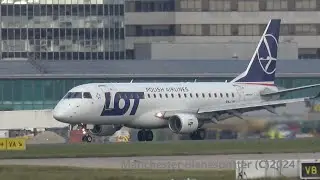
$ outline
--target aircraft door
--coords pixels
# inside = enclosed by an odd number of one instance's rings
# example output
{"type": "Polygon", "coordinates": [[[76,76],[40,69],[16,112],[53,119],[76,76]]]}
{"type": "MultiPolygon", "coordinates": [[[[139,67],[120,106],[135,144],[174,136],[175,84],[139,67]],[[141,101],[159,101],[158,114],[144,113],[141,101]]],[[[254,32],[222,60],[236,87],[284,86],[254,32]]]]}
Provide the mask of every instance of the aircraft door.
{"type": "Polygon", "coordinates": [[[236,88],[237,94],[238,92],[239,101],[244,101],[245,99],[244,87],[239,85],[234,85],[236,88]]]}
{"type": "Polygon", "coordinates": [[[114,107],[113,108],[114,102],[114,98],[111,97],[113,97],[115,92],[116,92],[116,88],[111,84],[107,84],[109,85],[101,85],[97,86],[99,87],[101,91],[101,96],[103,100],[104,98],[105,102],[105,109],[113,109],[114,107]]]}

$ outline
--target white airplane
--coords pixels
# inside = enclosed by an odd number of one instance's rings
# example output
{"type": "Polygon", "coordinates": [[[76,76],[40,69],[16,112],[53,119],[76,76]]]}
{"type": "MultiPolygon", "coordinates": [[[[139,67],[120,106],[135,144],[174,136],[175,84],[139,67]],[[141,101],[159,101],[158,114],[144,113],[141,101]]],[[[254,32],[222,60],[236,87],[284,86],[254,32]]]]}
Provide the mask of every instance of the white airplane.
{"type": "Polygon", "coordinates": [[[142,129],[137,134],[139,141],[153,141],[153,134],[151,129],[164,128],[169,128],[175,133],[189,133],[192,140],[203,140],[206,136],[206,131],[202,126],[206,123],[216,123],[222,120],[233,117],[242,118],[242,114],[247,112],[259,110],[266,110],[272,113],[276,113],[275,108],[291,103],[300,102],[306,102],[319,96],[289,99],[279,99],[283,94],[298,90],[320,86],[320,84],[316,84],[281,90],[274,84],[280,25],[281,19],[271,19],[267,25],[249,64],[244,72],[230,82],[198,82],[176,83],[93,83],[80,85],[73,88],[62,98],[53,110],[53,117],[58,121],[74,125],[82,124],[87,132],[83,139],[84,141],[91,142],[92,138],[90,134],[101,136],[110,136],[123,127],[142,129]]]}

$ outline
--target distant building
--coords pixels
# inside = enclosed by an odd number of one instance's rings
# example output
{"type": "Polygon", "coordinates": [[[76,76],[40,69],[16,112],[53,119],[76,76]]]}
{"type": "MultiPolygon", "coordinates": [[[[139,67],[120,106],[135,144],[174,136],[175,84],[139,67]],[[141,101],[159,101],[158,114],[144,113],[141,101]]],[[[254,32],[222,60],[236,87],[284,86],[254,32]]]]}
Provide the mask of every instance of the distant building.
{"type": "Polygon", "coordinates": [[[234,53],[239,54],[238,59],[249,59],[266,25],[270,18],[278,18],[282,19],[279,55],[281,59],[315,59],[320,58],[320,43],[319,39],[320,29],[320,19],[310,17],[319,17],[320,3],[316,0],[126,0],[126,24],[127,44],[128,54],[134,57],[139,58],[150,57],[156,59],[221,59],[221,55],[226,59],[232,59],[234,53]],[[135,50],[135,43],[151,43],[157,44],[145,49],[146,51],[135,50]],[[230,44],[234,43],[241,44],[239,49],[233,49],[230,44]],[[183,52],[180,44],[188,43],[188,46],[183,52]],[[164,44],[158,45],[160,43],[168,43],[167,48],[164,44]],[[215,48],[220,44],[221,48],[215,48]],[[288,47],[283,48],[281,44],[288,47]],[[164,52],[169,49],[169,53],[164,52]]]}
{"type": "Polygon", "coordinates": [[[23,58],[47,60],[98,60],[129,59],[222,59],[249,59],[266,25],[270,18],[282,18],[281,33],[279,48],[279,59],[313,59],[320,58],[320,43],[319,39],[320,29],[320,18],[309,18],[318,16],[320,5],[317,0],[0,0],[1,6],[0,21],[1,19],[0,55],[1,59],[14,58],[23,58]],[[143,43],[143,52],[139,48],[143,43]]]}
{"type": "Polygon", "coordinates": [[[125,55],[124,16],[124,0],[1,0],[1,13],[0,17],[1,23],[0,29],[1,33],[0,42],[0,57],[3,59],[20,59],[18,58],[49,60],[105,60],[124,59],[125,55]]]}

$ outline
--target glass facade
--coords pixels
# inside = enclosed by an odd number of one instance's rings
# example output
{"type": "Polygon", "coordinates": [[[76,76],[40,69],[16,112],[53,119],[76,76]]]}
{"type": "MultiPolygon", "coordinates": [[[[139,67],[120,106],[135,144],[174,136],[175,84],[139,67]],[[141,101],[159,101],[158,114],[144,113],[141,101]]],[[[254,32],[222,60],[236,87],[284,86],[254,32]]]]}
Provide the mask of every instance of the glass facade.
{"type": "MultiPolygon", "coordinates": [[[[132,80],[129,78],[125,78],[121,79],[23,79],[15,80],[17,79],[7,80],[0,80],[0,110],[21,110],[44,109],[48,109],[53,108],[56,104],[65,94],[69,90],[73,87],[81,84],[95,82],[129,82],[132,80]]],[[[320,83],[320,78],[279,78],[276,85],[287,88],[299,86],[316,83],[320,83]]],[[[312,88],[314,89],[303,90],[293,93],[286,97],[287,98],[306,96],[312,96],[316,94],[320,91],[320,88],[312,88]]],[[[133,81],[137,82],[148,81],[148,82],[161,81],[174,81],[178,82],[185,81],[194,81],[194,79],[178,78],[173,78],[169,79],[167,78],[165,79],[138,79],[133,81]]],[[[217,78],[213,79],[207,78],[198,78],[196,82],[207,81],[221,81],[230,80],[230,78],[217,78]]]]}
{"type": "Polygon", "coordinates": [[[315,0],[126,0],[126,12],[168,12],[172,11],[195,12],[205,11],[222,12],[229,12],[233,11],[246,12],[269,11],[315,11],[320,10],[320,4],[315,0]]]}
{"type": "Polygon", "coordinates": [[[21,58],[26,59],[57,60],[106,60],[125,59],[124,0],[27,0],[1,0],[1,11],[0,19],[1,23],[0,30],[1,34],[0,45],[0,53],[2,59],[11,58],[17,59],[21,58]]]}
{"type": "MultiPolygon", "coordinates": [[[[288,12],[294,16],[298,14],[303,14],[307,17],[313,17],[314,13],[320,11],[320,1],[314,0],[126,0],[126,12],[134,14],[138,12],[142,17],[147,16],[151,19],[157,19],[151,16],[156,16],[161,14],[161,17],[165,17],[157,22],[144,20],[144,22],[140,22],[133,20],[134,23],[128,22],[126,29],[126,36],[133,37],[139,37],[137,42],[141,43],[142,39],[148,39],[144,41],[149,43],[150,40],[158,41],[158,39],[165,39],[170,42],[171,37],[180,36],[179,39],[189,39],[181,41],[193,41],[197,42],[202,37],[206,38],[205,42],[217,42],[215,36],[224,36],[225,41],[237,41],[240,39],[234,36],[260,36],[264,31],[266,24],[263,16],[272,16],[272,12],[277,12],[278,18],[287,20],[281,23],[281,36],[289,36],[284,38],[291,42],[298,42],[298,59],[320,59],[320,43],[309,41],[308,38],[312,37],[317,38],[320,34],[320,22],[311,20],[300,23],[305,20],[298,19],[299,15],[295,18],[288,18],[288,12]],[[240,20],[238,24],[233,21],[229,22],[231,12],[237,12],[237,18],[244,18],[244,21],[240,20]],[[247,12],[255,12],[254,23],[246,21],[247,12]],[[178,12],[169,15],[174,19],[167,20],[164,15],[167,12],[178,12]],[[211,16],[211,11],[214,18],[220,19],[211,21],[202,17],[211,16]],[[184,19],[184,22],[179,20],[179,16],[190,16],[190,18],[184,19]],[[305,41],[301,40],[300,37],[307,37],[305,41]],[[199,38],[194,37],[190,38],[187,36],[198,36],[199,38]],[[219,13],[219,17],[213,15],[219,13]],[[157,13],[148,13],[150,12],[159,12],[157,13]],[[141,37],[150,37],[148,38],[139,38],[141,37]],[[219,22],[218,21],[224,22],[224,24],[219,22]]],[[[127,50],[128,58],[133,58],[138,56],[133,48],[127,50]]]]}

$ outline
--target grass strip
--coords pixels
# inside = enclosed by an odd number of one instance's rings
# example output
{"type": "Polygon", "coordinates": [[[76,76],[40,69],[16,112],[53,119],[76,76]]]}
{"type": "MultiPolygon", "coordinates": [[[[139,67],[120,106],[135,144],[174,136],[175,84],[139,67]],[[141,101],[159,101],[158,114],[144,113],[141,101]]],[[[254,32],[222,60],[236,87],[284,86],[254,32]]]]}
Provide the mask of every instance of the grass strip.
{"type": "Polygon", "coordinates": [[[184,155],[206,155],[229,154],[245,154],[252,153],[256,154],[267,153],[295,153],[320,152],[320,139],[314,138],[306,138],[307,139],[284,140],[286,139],[278,140],[237,140],[215,141],[186,141],[164,142],[149,142],[127,143],[94,144],[64,144],[48,145],[50,144],[42,145],[27,145],[27,150],[23,151],[0,151],[0,159],[23,158],[65,158],[88,157],[117,157],[140,156],[161,156],[184,155]]]}

